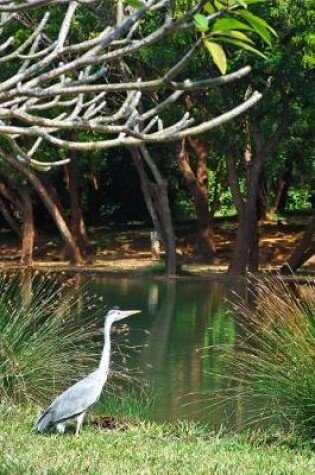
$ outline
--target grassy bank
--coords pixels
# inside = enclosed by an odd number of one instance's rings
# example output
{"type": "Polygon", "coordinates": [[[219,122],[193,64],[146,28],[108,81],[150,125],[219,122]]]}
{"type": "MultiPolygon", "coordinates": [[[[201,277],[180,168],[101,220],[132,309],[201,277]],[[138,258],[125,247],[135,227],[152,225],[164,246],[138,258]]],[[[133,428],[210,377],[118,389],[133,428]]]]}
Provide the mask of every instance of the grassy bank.
{"type": "Polygon", "coordinates": [[[13,410],[0,410],[0,475],[31,474],[67,475],[90,474],[122,475],[135,474],[179,474],[184,475],[204,474],[241,475],[246,474],[305,475],[315,473],[315,456],[310,447],[297,442],[292,446],[278,442],[270,444],[261,442],[251,436],[219,437],[210,433],[204,428],[183,422],[175,425],[158,425],[154,423],[138,423],[130,426],[125,430],[106,430],[86,422],[80,437],[76,438],[72,434],[43,436],[32,433],[31,428],[35,416],[34,411],[13,410]]]}

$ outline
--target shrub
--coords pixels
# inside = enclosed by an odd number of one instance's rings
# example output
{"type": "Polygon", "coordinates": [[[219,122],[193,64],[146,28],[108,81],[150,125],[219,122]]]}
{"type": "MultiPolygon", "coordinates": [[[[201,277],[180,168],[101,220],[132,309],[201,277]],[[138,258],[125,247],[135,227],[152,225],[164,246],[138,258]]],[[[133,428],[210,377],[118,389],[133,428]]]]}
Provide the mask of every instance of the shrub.
{"type": "Polygon", "coordinates": [[[93,299],[81,290],[74,290],[73,281],[53,277],[25,274],[17,276],[0,274],[0,402],[5,403],[21,403],[27,400],[42,404],[49,403],[56,394],[87,373],[92,367],[97,365],[102,344],[99,323],[95,317],[96,309],[93,299]]]}
{"type": "Polygon", "coordinates": [[[220,396],[225,402],[229,399],[235,400],[241,396],[246,406],[254,408],[257,421],[269,420],[283,428],[314,436],[315,432],[315,289],[311,282],[301,287],[302,293],[294,283],[285,282],[279,278],[271,278],[266,280],[251,279],[250,285],[251,304],[241,299],[232,304],[240,330],[234,352],[227,351],[222,355],[226,365],[224,374],[219,375],[230,381],[229,387],[220,396]]]}

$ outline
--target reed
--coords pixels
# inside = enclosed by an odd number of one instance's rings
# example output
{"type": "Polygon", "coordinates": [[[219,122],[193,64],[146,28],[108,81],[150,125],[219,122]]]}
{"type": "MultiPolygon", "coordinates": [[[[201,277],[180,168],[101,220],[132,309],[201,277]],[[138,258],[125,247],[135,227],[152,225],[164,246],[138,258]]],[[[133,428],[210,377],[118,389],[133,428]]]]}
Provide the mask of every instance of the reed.
{"type": "Polygon", "coordinates": [[[252,278],[249,284],[250,298],[246,300],[240,299],[232,305],[240,330],[234,352],[228,351],[224,352],[225,370],[220,376],[229,382],[229,387],[220,396],[220,400],[242,399],[245,405],[254,408],[255,420],[276,423],[279,428],[314,436],[315,431],[315,287],[311,281],[299,289],[295,284],[284,282],[279,276],[262,280],[252,278]]]}
{"type": "Polygon", "coordinates": [[[45,405],[59,392],[88,372],[98,361],[102,340],[99,335],[99,322],[95,315],[97,311],[92,298],[79,288],[75,290],[75,283],[70,280],[54,276],[53,277],[25,274],[16,275],[2,274],[0,278],[0,402],[16,404],[29,401],[45,405]]]}

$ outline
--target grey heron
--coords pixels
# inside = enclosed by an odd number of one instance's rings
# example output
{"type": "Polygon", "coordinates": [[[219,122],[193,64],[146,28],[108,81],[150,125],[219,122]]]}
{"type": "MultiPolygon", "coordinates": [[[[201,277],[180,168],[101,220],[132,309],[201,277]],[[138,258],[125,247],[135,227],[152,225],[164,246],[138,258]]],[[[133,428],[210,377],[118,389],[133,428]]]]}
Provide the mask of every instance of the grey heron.
{"type": "Polygon", "coordinates": [[[111,339],[111,328],[114,323],[135,314],[140,313],[140,310],[128,310],[126,311],[113,309],[109,311],[105,317],[104,330],[104,345],[99,365],[97,369],[78,382],[71,386],[57,397],[45,411],[41,415],[34,426],[34,430],[40,432],[49,432],[56,427],[58,432],[63,433],[67,422],[72,419],[76,419],[76,435],[78,435],[82,425],[85,414],[90,409],[96,404],[100,397],[104,385],[107,379],[110,365],[111,339]]]}

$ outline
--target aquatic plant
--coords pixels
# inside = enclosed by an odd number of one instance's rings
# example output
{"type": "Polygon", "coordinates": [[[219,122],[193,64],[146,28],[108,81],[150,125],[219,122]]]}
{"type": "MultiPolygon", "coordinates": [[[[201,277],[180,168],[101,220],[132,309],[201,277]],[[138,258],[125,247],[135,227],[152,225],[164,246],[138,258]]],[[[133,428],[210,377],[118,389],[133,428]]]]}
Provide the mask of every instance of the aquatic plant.
{"type": "Polygon", "coordinates": [[[220,401],[243,401],[244,406],[254,408],[254,421],[269,421],[283,429],[287,429],[314,436],[315,432],[315,284],[310,280],[304,286],[297,286],[294,280],[285,281],[278,277],[264,279],[253,279],[249,282],[250,298],[246,300],[240,299],[232,305],[239,328],[239,335],[233,352],[227,350],[223,355],[225,366],[224,373],[219,376],[229,381],[229,387],[218,395],[220,401]]]}

